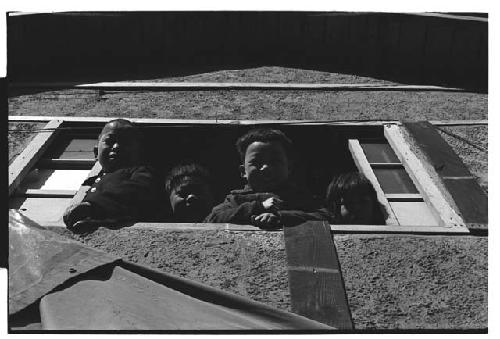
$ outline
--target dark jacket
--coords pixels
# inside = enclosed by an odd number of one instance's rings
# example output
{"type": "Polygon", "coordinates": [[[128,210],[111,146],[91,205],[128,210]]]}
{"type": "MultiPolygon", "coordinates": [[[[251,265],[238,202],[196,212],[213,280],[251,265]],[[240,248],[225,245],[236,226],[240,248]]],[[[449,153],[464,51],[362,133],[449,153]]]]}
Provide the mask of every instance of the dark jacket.
{"type": "Polygon", "coordinates": [[[136,166],[127,168],[119,169],[111,173],[101,173],[97,176],[88,178],[83,184],[91,186],[83,200],[85,202],[90,202],[93,207],[93,218],[98,219],[122,217],[129,217],[136,220],[142,220],[146,221],[155,220],[159,210],[163,201],[162,187],[162,183],[158,176],[153,169],[147,166],[136,166]]]}
{"type": "Polygon", "coordinates": [[[292,184],[286,184],[272,193],[268,192],[262,193],[253,191],[248,185],[243,189],[231,191],[227,196],[224,202],[214,207],[211,213],[206,217],[205,222],[221,223],[252,224],[251,216],[257,216],[268,211],[264,209],[262,202],[271,197],[276,197],[283,200],[284,204],[277,214],[279,215],[281,223],[285,226],[291,226],[299,224],[309,220],[327,220],[320,210],[318,205],[307,191],[300,189],[292,184]]]}

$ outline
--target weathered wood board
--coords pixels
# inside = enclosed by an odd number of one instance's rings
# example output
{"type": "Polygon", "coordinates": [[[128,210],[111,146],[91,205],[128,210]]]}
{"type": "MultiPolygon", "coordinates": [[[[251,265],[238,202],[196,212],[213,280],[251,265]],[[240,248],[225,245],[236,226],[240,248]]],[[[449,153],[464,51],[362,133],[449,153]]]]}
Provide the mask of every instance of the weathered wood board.
{"type": "Polygon", "coordinates": [[[284,228],[285,244],[289,274],[289,282],[292,307],[292,311],[299,314],[342,330],[348,330],[353,328],[351,316],[339,266],[339,262],[330,232],[330,226],[325,222],[308,222],[297,226],[284,228]]]}
{"type": "Polygon", "coordinates": [[[446,142],[429,122],[408,122],[403,125],[414,138],[433,166],[456,204],[462,217],[467,224],[487,224],[488,220],[488,198],[461,159],[446,142]]]}
{"type": "Polygon", "coordinates": [[[384,134],[389,143],[404,166],[413,182],[422,196],[424,200],[430,207],[433,214],[439,222],[441,226],[448,226],[461,228],[465,228],[464,220],[457,213],[446,199],[443,192],[439,189],[422,163],[422,161],[411,149],[399,126],[393,125],[386,125],[384,128],[384,134]]]}

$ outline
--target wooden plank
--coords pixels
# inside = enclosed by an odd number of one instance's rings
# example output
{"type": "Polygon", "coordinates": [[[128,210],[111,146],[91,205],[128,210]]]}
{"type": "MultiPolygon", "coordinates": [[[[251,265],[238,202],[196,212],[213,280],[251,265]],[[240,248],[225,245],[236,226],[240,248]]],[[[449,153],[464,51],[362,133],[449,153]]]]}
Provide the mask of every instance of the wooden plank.
{"type": "MultiPolygon", "coordinates": [[[[481,224],[475,224],[473,229],[439,226],[409,225],[330,225],[330,229],[337,234],[369,233],[372,234],[391,234],[395,233],[400,234],[468,234],[474,231],[487,231],[487,225],[481,224]]],[[[196,224],[151,223],[139,222],[132,225],[127,225],[128,228],[135,229],[149,229],[169,231],[189,231],[212,230],[223,230],[229,232],[270,232],[272,231],[263,230],[253,226],[228,224],[206,224],[202,223],[196,224]]],[[[45,201],[35,201],[29,200],[25,205],[21,211],[44,227],[49,227],[62,228],[66,227],[62,220],[55,213],[53,217],[46,215],[42,215],[39,210],[33,209],[45,201]],[[25,208],[29,206],[29,210],[25,208]]],[[[52,203],[62,203],[66,206],[69,206],[69,198],[54,198],[59,200],[51,200],[51,202],[43,205],[42,208],[46,208],[52,203]]],[[[18,210],[25,198],[20,197],[13,197],[10,204],[18,210]]],[[[37,200],[48,200],[53,198],[38,198],[37,200]]],[[[61,214],[65,211],[62,209],[59,210],[61,214]]]]}
{"type": "Polygon", "coordinates": [[[22,179],[30,172],[31,168],[43,154],[57,134],[58,128],[63,122],[59,120],[52,120],[43,128],[48,131],[39,132],[35,137],[19,156],[15,159],[9,167],[9,197],[21,182],[22,179]]]}
{"type": "Polygon", "coordinates": [[[293,312],[334,327],[341,330],[352,330],[353,326],[350,312],[340,270],[338,258],[330,232],[330,226],[325,222],[307,222],[297,226],[284,228],[285,245],[289,276],[289,285],[293,312]]]}
{"type": "Polygon", "coordinates": [[[425,202],[430,206],[432,211],[441,226],[465,227],[464,221],[450,205],[446,200],[443,194],[436,185],[417,156],[412,152],[399,127],[394,125],[388,125],[384,127],[384,135],[400,160],[416,186],[423,197],[425,202]]]}
{"type": "Polygon", "coordinates": [[[451,195],[458,209],[468,228],[471,229],[475,228],[477,224],[481,224],[481,229],[486,228],[483,226],[488,224],[488,197],[481,187],[480,187],[475,178],[463,179],[450,179],[444,178],[443,181],[446,188],[451,195]]]}
{"type": "Polygon", "coordinates": [[[384,208],[384,217],[387,225],[399,225],[399,223],[394,212],[391,207],[368,161],[358,140],[356,139],[349,139],[348,142],[348,146],[351,153],[356,166],[361,173],[370,181],[374,188],[377,194],[377,198],[379,202],[384,208]]]}
{"type": "MultiPolygon", "coordinates": [[[[127,119],[138,124],[177,125],[185,125],[185,126],[201,124],[216,125],[225,124],[232,125],[253,125],[266,124],[289,125],[306,125],[310,124],[315,125],[348,126],[383,126],[390,123],[395,124],[400,124],[395,120],[362,121],[346,120],[334,120],[330,121],[316,120],[207,120],[185,119],[155,119],[133,118],[127,119]]],[[[113,119],[117,119],[121,117],[69,117],[23,116],[9,116],[9,122],[38,122],[49,121],[55,119],[60,119],[66,122],[73,123],[105,123],[113,119]]]]}
{"type": "Polygon", "coordinates": [[[322,90],[345,91],[363,91],[367,90],[372,91],[434,91],[457,92],[464,92],[464,89],[448,87],[428,85],[399,85],[377,84],[370,83],[362,84],[332,84],[326,83],[322,84],[316,83],[251,83],[237,82],[233,83],[215,82],[206,82],[202,83],[192,82],[103,82],[84,84],[76,82],[54,82],[46,83],[42,82],[24,83],[10,83],[9,87],[15,89],[15,88],[60,89],[86,89],[116,91],[130,91],[134,90],[145,91],[151,91],[155,90],[166,91],[180,91],[193,90],[197,91],[206,90],[322,90]]]}
{"type": "MultiPolygon", "coordinates": [[[[283,123],[294,123],[298,124],[303,123],[305,124],[310,123],[334,125],[357,126],[381,126],[387,124],[396,124],[400,126],[401,122],[394,120],[366,121],[340,120],[334,120],[330,121],[324,120],[205,120],[183,119],[156,119],[130,118],[129,120],[139,124],[143,123],[160,124],[177,124],[181,123],[188,124],[198,124],[202,123],[206,124],[225,123],[238,123],[238,122],[250,124],[251,122],[258,123],[262,121],[266,122],[283,123]]],[[[103,123],[120,117],[84,117],[62,116],[8,116],[9,122],[45,122],[53,120],[60,120],[68,122],[103,123]]],[[[430,120],[429,123],[438,126],[445,126],[488,125],[488,120],[430,120]]]]}
{"type": "Polygon", "coordinates": [[[459,156],[455,153],[451,147],[439,134],[435,127],[425,121],[421,121],[419,122],[404,122],[403,126],[412,136],[416,140],[417,144],[425,153],[438,174],[442,177],[459,177],[464,176],[468,177],[472,176],[468,168],[464,165],[459,156]]]}
{"type": "Polygon", "coordinates": [[[466,228],[449,227],[439,226],[405,225],[398,226],[376,225],[330,225],[331,231],[337,234],[367,233],[380,234],[392,233],[405,234],[470,234],[469,230],[466,228]]]}
{"type": "Polygon", "coordinates": [[[472,223],[487,224],[488,220],[488,197],[476,181],[467,167],[444,139],[440,135],[434,127],[429,122],[417,122],[413,123],[404,123],[404,126],[416,141],[418,146],[423,150],[431,164],[436,170],[444,185],[452,197],[462,217],[466,223],[472,223]]]}
{"type": "Polygon", "coordinates": [[[131,228],[140,229],[148,229],[171,230],[180,230],[184,231],[195,230],[216,230],[239,231],[266,231],[255,226],[249,225],[242,225],[219,223],[159,223],[140,222],[132,224],[131,228]]]}
{"type": "Polygon", "coordinates": [[[16,191],[15,196],[18,197],[42,198],[48,197],[49,198],[72,198],[76,194],[77,190],[56,190],[36,189],[27,189],[23,191],[16,191]]]}
{"type": "Polygon", "coordinates": [[[82,170],[86,169],[90,170],[97,161],[93,158],[89,159],[41,159],[37,164],[38,168],[51,169],[82,169],[82,170]]]}
{"type": "Polygon", "coordinates": [[[428,122],[433,125],[436,126],[464,126],[468,125],[472,126],[479,125],[488,125],[488,120],[482,119],[484,120],[429,120],[428,122]]]}

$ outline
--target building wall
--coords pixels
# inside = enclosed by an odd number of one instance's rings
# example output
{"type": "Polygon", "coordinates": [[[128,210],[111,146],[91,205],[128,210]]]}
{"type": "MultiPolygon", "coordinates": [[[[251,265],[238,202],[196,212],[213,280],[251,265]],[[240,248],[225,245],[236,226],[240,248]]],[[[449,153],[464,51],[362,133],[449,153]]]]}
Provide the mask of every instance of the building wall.
{"type": "Polygon", "coordinates": [[[68,13],[9,16],[8,21],[8,72],[10,78],[98,75],[119,77],[131,72],[169,72],[182,70],[242,67],[250,65],[292,65],[303,68],[359,74],[410,83],[427,83],[485,90],[487,86],[487,18],[468,19],[391,13],[279,12],[167,12],[139,13],[68,13]]]}
{"type": "Polygon", "coordinates": [[[487,237],[459,236],[376,235],[339,235],[335,234],[334,238],[354,325],[356,330],[383,329],[459,329],[487,329],[488,295],[487,291],[488,285],[487,237]]]}

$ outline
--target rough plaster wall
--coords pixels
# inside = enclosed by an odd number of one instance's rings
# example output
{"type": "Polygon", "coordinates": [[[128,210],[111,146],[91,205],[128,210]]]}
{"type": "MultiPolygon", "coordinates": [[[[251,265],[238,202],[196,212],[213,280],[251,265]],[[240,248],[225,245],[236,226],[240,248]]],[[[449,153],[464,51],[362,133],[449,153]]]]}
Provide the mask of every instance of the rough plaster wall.
{"type": "Polygon", "coordinates": [[[22,152],[29,143],[36,135],[35,129],[41,128],[46,124],[30,123],[8,123],[8,150],[9,166],[15,158],[22,152]]]}
{"type": "Polygon", "coordinates": [[[355,328],[360,330],[367,329],[476,329],[487,328],[487,290],[488,278],[487,255],[487,238],[467,236],[415,236],[393,235],[379,236],[357,235],[335,235],[334,239],[339,258],[355,328]]]}
{"type": "Polygon", "coordinates": [[[152,92],[142,91],[126,92],[67,89],[69,90],[49,91],[9,97],[9,111],[11,115],[73,116],[141,118],[186,119],[268,119],[287,120],[304,119],[327,120],[408,120],[487,119],[487,95],[471,93],[400,91],[327,91],[186,91],[152,92]]]}

